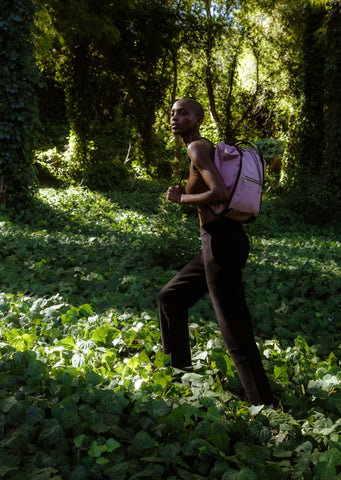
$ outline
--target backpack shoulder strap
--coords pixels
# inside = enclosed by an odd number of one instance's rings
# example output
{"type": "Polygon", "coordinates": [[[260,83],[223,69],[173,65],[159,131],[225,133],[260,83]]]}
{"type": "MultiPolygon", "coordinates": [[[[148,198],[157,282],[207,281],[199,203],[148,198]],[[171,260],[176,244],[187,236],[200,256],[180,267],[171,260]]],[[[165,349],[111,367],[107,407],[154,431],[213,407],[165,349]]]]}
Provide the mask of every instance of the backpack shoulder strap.
{"type": "Polygon", "coordinates": [[[207,141],[215,148],[216,148],[216,145],[210,140],[205,137],[200,137],[203,139],[207,141]]]}
{"type": "Polygon", "coordinates": [[[232,145],[236,145],[234,146],[241,148],[244,146],[249,147],[247,148],[251,148],[254,150],[259,154],[261,154],[261,153],[257,145],[249,141],[245,140],[238,140],[232,145]]]}

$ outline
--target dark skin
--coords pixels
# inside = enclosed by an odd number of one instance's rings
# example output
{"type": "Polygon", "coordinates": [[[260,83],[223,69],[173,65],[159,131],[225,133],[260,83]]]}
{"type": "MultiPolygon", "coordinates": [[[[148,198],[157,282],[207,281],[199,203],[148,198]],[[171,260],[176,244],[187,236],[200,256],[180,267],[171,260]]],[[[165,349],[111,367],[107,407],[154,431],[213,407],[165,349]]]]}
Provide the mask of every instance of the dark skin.
{"type": "Polygon", "coordinates": [[[199,130],[202,120],[193,107],[184,100],[179,100],[173,106],[171,112],[171,129],[174,134],[179,134],[187,148],[187,153],[192,164],[199,172],[208,188],[206,192],[195,194],[187,194],[181,186],[170,186],[167,192],[167,199],[175,203],[183,203],[196,205],[198,210],[200,225],[222,217],[214,214],[209,205],[220,203],[227,203],[229,198],[226,187],[221,177],[212,160],[212,144],[205,139],[201,137],[199,130]]]}

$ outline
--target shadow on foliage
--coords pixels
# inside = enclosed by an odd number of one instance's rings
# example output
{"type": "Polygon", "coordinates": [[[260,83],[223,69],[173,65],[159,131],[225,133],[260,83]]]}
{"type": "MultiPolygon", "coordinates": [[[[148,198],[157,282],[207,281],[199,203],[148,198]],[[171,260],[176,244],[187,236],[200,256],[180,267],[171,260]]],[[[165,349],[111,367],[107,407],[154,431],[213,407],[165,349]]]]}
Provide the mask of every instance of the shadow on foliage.
{"type": "MultiPolygon", "coordinates": [[[[84,219],[79,217],[79,198],[68,198],[63,209],[49,205],[38,199],[34,200],[31,208],[16,217],[12,230],[3,225],[0,274],[2,290],[14,294],[21,293],[33,297],[48,297],[58,294],[64,301],[74,305],[89,303],[98,314],[112,308],[122,313],[127,310],[142,311],[157,311],[157,293],[179,268],[194,255],[199,248],[198,238],[191,238],[190,232],[197,232],[197,221],[192,218],[187,219],[181,232],[175,228],[177,212],[166,212],[164,217],[158,219],[153,230],[143,229],[143,214],[148,216],[160,214],[159,193],[162,187],[151,185],[146,194],[145,182],[141,182],[144,197],[140,201],[139,214],[133,221],[128,219],[113,224],[112,215],[105,210],[110,197],[111,208],[133,210],[132,198],[137,198],[139,192],[117,192],[105,197],[91,193],[97,206],[103,199],[103,211],[90,214],[92,203],[83,206],[84,219]],[[168,222],[171,228],[164,228],[168,222]]],[[[253,242],[250,259],[244,274],[247,296],[257,335],[263,338],[277,338],[285,347],[299,335],[305,336],[309,344],[318,344],[318,351],[324,355],[330,350],[331,337],[336,345],[341,343],[338,333],[341,325],[340,308],[340,278],[333,269],[339,255],[338,243],[331,237],[316,233],[316,237],[310,234],[313,230],[293,233],[294,225],[281,233],[272,227],[278,225],[272,216],[263,215],[255,224],[246,227],[253,242]],[[262,240],[260,232],[273,232],[273,239],[262,240]]],[[[202,321],[208,316],[215,318],[206,297],[193,310],[194,320],[202,321]]],[[[265,212],[270,210],[266,204],[265,212]]]]}
{"type": "MultiPolygon", "coordinates": [[[[92,203],[83,206],[84,217],[80,219],[78,199],[67,199],[64,209],[53,206],[53,202],[47,204],[39,199],[34,199],[30,208],[18,215],[9,222],[10,216],[4,214],[3,234],[0,238],[1,255],[0,279],[3,291],[15,294],[20,292],[30,296],[46,296],[59,294],[64,300],[73,304],[92,303],[97,312],[112,308],[119,309],[136,308],[140,310],[155,309],[157,292],[167,280],[167,269],[177,268],[186,261],[188,253],[187,238],[178,238],[176,231],[170,234],[157,221],[153,230],[143,229],[143,217],[154,214],[159,211],[156,195],[151,195],[148,207],[144,198],[141,202],[140,212],[133,220],[124,217],[115,224],[111,213],[106,211],[107,198],[92,192],[96,205],[103,200],[103,209],[101,213],[90,214],[92,203]],[[145,216],[140,217],[144,209],[145,216]]],[[[120,204],[113,201],[119,193],[111,195],[111,209],[128,208],[130,213],[133,209],[125,191],[120,204]]]]}

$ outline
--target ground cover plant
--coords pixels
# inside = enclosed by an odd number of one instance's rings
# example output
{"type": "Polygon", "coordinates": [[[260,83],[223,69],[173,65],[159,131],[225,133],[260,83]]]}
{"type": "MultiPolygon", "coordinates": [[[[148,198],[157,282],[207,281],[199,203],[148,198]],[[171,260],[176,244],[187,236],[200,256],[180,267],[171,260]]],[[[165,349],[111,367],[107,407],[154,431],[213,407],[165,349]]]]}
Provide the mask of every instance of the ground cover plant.
{"type": "Polygon", "coordinates": [[[157,314],[157,292],[199,247],[197,218],[194,211],[166,202],[164,195],[166,185],[141,181],[131,181],[124,191],[102,194],[80,187],[41,189],[29,208],[12,216],[2,208],[0,220],[0,478],[40,480],[51,479],[149,479],[280,480],[332,480],[341,478],[340,255],[339,231],[335,228],[322,230],[297,223],[286,214],[275,199],[265,199],[262,215],[257,222],[247,227],[252,245],[250,260],[245,270],[247,297],[253,317],[257,339],[278,403],[277,409],[249,406],[244,400],[234,367],[224,347],[207,297],[191,309],[190,326],[193,349],[194,373],[184,374],[169,367],[168,358],[161,353],[157,314]]]}

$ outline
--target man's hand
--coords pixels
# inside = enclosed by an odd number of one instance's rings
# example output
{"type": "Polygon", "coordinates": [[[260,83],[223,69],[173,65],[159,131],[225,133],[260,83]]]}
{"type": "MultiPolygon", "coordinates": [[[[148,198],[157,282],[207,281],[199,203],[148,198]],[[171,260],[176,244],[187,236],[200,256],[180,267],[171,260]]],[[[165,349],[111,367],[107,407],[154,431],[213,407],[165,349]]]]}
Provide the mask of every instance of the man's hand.
{"type": "Polygon", "coordinates": [[[185,192],[183,188],[179,186],[172,186],[168,188],[167,195],[167,199],[175,203],[181,203],[181,195],[185,192]]]}

